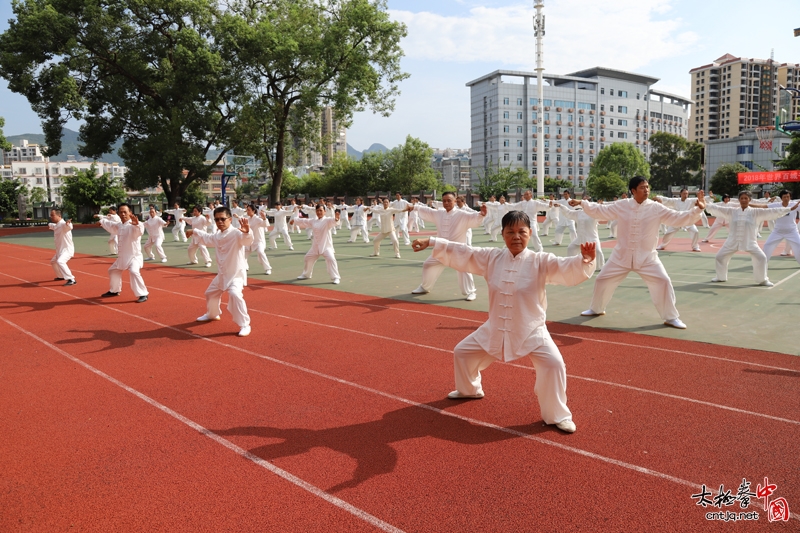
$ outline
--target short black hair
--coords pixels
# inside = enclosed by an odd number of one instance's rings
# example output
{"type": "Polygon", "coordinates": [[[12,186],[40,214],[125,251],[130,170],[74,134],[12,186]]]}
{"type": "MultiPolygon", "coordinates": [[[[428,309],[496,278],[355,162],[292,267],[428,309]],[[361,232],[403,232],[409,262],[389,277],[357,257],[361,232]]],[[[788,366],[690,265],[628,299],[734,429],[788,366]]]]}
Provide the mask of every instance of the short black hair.
{"type": "Polygon", "coordinates": [[[506,213],[503,217],[501,221],[502,228],[501,231],[503,231],[508,226],[514,225],[521,222],[530,229],[531,226],[530,218],[526,212],[517,210],[513,210],[506,213]]]}
{"type": "Polygon", "coordinates": [[[61,209],[53,208],[49,211],[56,213],[60,218],[62,216],[62,212],[61,209]]]}
{"type": "Polygon", "coordinates": [[[687,188],[683,188],[678,192],[683,193],[684,191],[688,193],[688,189],[687,188]]]}
{"type": "Polygon", "coordinates": [[[782,198],[784,194],[789,194],[791,200],[791,191],[787,190],[788,189],[785,189],[781,190],[778,196],[782,198]]]}
{"type": "Polygon", "coordinates": [[[451,191],[447,191],[442,194],[442,198],[444,198],[444,196],[450,195],[454,197],[455,199],[456,195],[455,193],[451,191]]]}
{"type": "Polygon", "coordinates": [[[213,216],[219,213],[225,213],[228,218],[232,217],[230,209],[226,206],[222,206],[215,208],[213,212],[213,216]]]}
{"type": "MultiPolygon", "coordinates": [[[[133,212],[131,206],[127,203],[120,203],[117,208],[117,211],[123,207],[127,207],[129,211],[133,212]]],[[[114,209],[112,206],[109,210],[114,209]]]]}
{"type": "Polygon", "coordinates": [[[628,190],[632,192],[634,190],[643,182],[647,182],[648,181],[645,177],[641,176],[634,176],[629,180],[628,189],[628,190]]]}
{"type": "Polygon", "coordinates": [[[730,199],[730,195],[726,194],[725,193],[722,197],[722,200],[729,199],[730,199]]]}

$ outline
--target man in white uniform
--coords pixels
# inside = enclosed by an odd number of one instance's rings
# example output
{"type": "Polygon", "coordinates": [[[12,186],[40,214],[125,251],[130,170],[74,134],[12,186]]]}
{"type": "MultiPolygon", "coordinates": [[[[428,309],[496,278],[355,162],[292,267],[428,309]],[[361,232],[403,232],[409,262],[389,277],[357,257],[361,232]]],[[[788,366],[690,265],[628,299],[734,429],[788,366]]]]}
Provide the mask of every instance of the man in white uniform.
{"type": "Polygon", "coordinates": [[[598,221],[594,218],[585,213],[582,209],[571,209],[564,208],[558,203],[553,204],[558,207],[552,210],[562,210],[561,217],[567,217],[575,222],[577,234],[577,238],[570,242],[567,251],[567,256],[573,256],[581,254],[581,245],[587,243],[594,243],[597,268],[600,269],[604,266],[605,260],[598,232],[598,221]]]}
{"type": "Polygon", "coordinates": [[[686,325],[679,319],[674,291],[669,277],[655,250],[658,239],[659,226],[663,223],[678,227],[696,222],[705,206],[702,191],[698,192],[697,204],[691,210],[682,212],[675,211],[649,199],[650,185],[644,177],[636,176],[629,181],[629,190],[634,197],[603,205],[573,200],[569,203],[574,207],[580,205],[587,214],[599,220],[618,220],[618,241],[611,256],[596,279],[590,310],[582,311],[581,316],[595,316],[605,314],[606,307],[618,285],[632,272],[636,272],[647,284],[652,300],[665,325],[686,330],[686,325]]]}
{"type": "Polygon", "coordinates": [[[163,230],[167,223],[156,211],[154,207],[150,207],[148,219],[143,223],[148,235],[148,239],[144,246],[144,252],[147,256],[146,260],[155,260],[152,250],[154,246],[158,254],[162,263],[167,263],[167,258],[162,246],[165,236],[163,230]]]}
{"type": "Polygon", "coordinates": [[[277,249],[277,241],[278,235],[282,237],[289,250],[294,250],[288,229],[287,218],[292,217],[295,210],[289,207],[284,208],[281,202],[277,202],[274,209],[265,211],[265,215],[273,217],[274,221],[274,225],[269,234],[269,239],[270,243],[269,250],[277,249]]]}
{"type": "MultiPolygon", "coordinates": [[[[377,215],[380,219],[380,234],[373,239],[374,247],[374,252],[369,256],[374,257],[380,256],[380,243],[384,238],[389,237],[392,243],[396,259],[400,259],[399,244],[396,232],[397,226],[393,220],[393,216],[397,217],[401,210],[400,208],[391,207],[387,197],[382,200],[383,206],[372,209],[373,217],[377,215]]],[[[403,207],[401,211],[407,213],[408,207],[403,207]]]]}
{"type": "Polygon", "coordinates": [[[206,247],[215,247],[219,271],[205,292],[207,308],[205,314],[197,318],[198,323],[221,319],[221,299],[223,291],[228,293],[228,309],[235,324],[240,328],[238,336],[247,336],[251,333],[250,320],[243,294],[243,287],[246,283],[246,265],[245,248],[253,244],[253,236],[249,229],[249,220],[245,217],[240,218],[240,228],[232,228],[231,212],[226,206],[214,209],[213,218],[219,232],[211,234],[200,229],[192,230],[192,238],[206,247]]]}
{"type": "Polygon", "coordinates": [[[767,277],[767,257],[758,245],[756,238],[757,228],[761,227],[765,221],[778,219],[791,211],[796,210],[800,202],[795,203],[793,207],[754,208],[749,206],[751,196],[749,192],[743,191],[739,193],[739,206],[722,206],[718,204],[710,204],[706,207],[712,215],[726,217],[729,221],[730,227],[728,237],[716,255],[715,259],[716,267],[716,276],[710,281],[715,282],[726,282],[728,275],[728,265],[732,256],[738,251],[743,251],[750,254],[752,263],[755,282],[759,285],[770,287],[774,285],[767,277]]]}
{"type": "Polygon", "coordinates": [[[507,248],[475,248],[436,237],[416,240],[412,246],[416,252],[433,245],[433,256],[446,266],[484,276],[489,288],[489,320],[457,345],[454,351],[454,369],[456,389],[447,396],[452,399],[483,398],[481,371],[497,360],[509,362],[526,356],[531,357],[536,373],[535,392],[539,401],[542,418],[546,424],[554,424],[563,431],[571,433],[577,429],[566,401],[566,369],[562,356],[547,330],[545,321],[547,303],[545,284],[576,285],[590,278],[594,270],[594,244],[584,244],[581,248],[581,256],[561,258],[549,253],[537,253],[526,248],[531,232],[529,217],[524,213],[514,210],[503,217],[503,237],[507,248]]]}
{"type": "Polygon", "coordinates": [[[539,237],[538,218],[538,211],[547,211],[550,207],[549,202],[544,202],[537,199],[533,199],[532,192],[530,190],[523,192],[523,200],[519,202],[507,204],[509,210],[520,210],[526,213],[530,217],[532,235],[531,236],[531,244],[535,251],[543,252],[543,247],[539,237]]]}
{"type": "Polygon", "coordinates": [[[56,276],[54,281],[59,281],[66,280],[65,286],[71,286],[77,283],[67,264],[67,263],[74,255],[74,246],[72,236],[72,232],[73,226],[70,220],[63,220],[61,210],[57,209],[51,209],[49,217],[51,222],[47,226],[54,232],[55,248],[55,254],[51,260],[51,264],[56,276]]]}
{"type": "MultiPolygon", "coordinates": [[[[656,201],[670,208],[680,212],[689,211],[694,207],[696,200],[688,197],[688,190],[684,188],[680,192],[680,198],[670,198],[662,196],[656,196],[656,201]]],[[[691,250],[695,252],[700,252],[699,241],[699,232],[695,224],[683,227],[684,228],[669,226],[662,239],[662,244],[655,249],[660,251],[666,249],[666,247],[678,231],[683,229],[692,235],[691,250]]]]}
{"type": "MultiPolygon", "coordinates": [[[[480,226],[486,214],[486,206],[482,206],[480,213],[474,211],[470,212],[455,209],[455,193],[447,192],[442,195],[442,209],[434,209],[421,204],[410,207],[419,213],[420,219],[435,223],[438,237],[460,243],[465,243],[467,229],[480,226]]],[[[411,293],[413,294],[424,294],[430,291],[446,266],[432,256],[424,261],[422,269],[422,284],[411,293]]],[[[458,271],[459,286],[467,301],[472,301],[476,299],[476,291],[473,278],[470,273],[458,271]]]]}
{"type": "MultiPolygon", "coordinates": [[[[729,227],[729,221],[724,217],[715,217],[714,223],[712,224],[708,234],[701,242],[706,243],[710,241],[719,230],[723,227],[729,227]]],[[[726,194],[722,196],[722,205],[727,206],[730,201],[730,196],[726,194]]],[[[714,203],[712,200],[706,202],[707,204],[714,203]]]]}
{"type": "MultiPolygon", "coordinates": [[[[768,262],[769,262],[773,252],[782,240],[786,239],[785,250],[792,251],[795,258],[800,264],[800,232],[798,232],[797,221],[800,216],[800,211],[796,210],[784,216],[777,219],[774,223],[774,229],[765,243],[763,249],[768,262]]],[[[779,195],[782,207],[788,207],[791,199],[791,192],[787,190],[782,190],[779,195]]],[[[784,253],[780,255],[788,255],[784,253]]]]}
{"type": "Polygon", "coordinates": [[[268,222],[266,218],[266,212],[262,211],[257,214],[253,205],[248,205],[246,209],[246,217],[242,217],[241,221],[247,219],[250,232],[253,237],[253,241],[245,250],[245,261],[249,257],[250,253],[256,252],[259,261],[266,275],[271,275],[271,265],[266,255],[265,229],[268,228],[268,222]]]}
{"type": "MultiPolygon", "coordinates": [[[[408,209],[412,204],[404,199],[400,193],[396,191],[395,196],[395,200],[391,202],[391,208],[396,209],[397,211],[394,217],[394,225],[398,234],[403,237],[404,243],[407,247],[411,244],[408,227],[408,209]]],[[[383,229],[381,231],[383,234],[383,229]]]]}
{"type": "Polygon", "coordinates": [[[336,222],[334,218],[326,217],[324,205],[318,204],[315,211],[316,219],[296,219],[289,223],[313,230],[313,239],[311,247],[305,256],[303,273],[296,279],[303,280],[312,278],[313,268],[319,257],[324,257],[328,273],[333,284],[340,284],[340,278],[332,238],[331,231],[336,222]]]}
{"type": "Polygon", "coordinates": [[[554,239],[552,243],[558,246],[562,245],[564,232],[569,231],[570,242],[577,240],[577,232],[575,226],[575,221],[569,217],[563,216],[566,211],[573,208],[569,205],[570,198],[571,200],[569,191],[565,191],[562,193],[563,197],[561,200],[555,200],[554,203],[560,205],[564,210],[558,214],[559,217],[556,224],[554,239]]]}
{"type": "Polygon", "coordinates": [[[347,207],[347,211],[353,214],[351,222],[350,239],[346,242],[351,243],[355,242],[360,234],[362,235],[364,243],[369,243],[369,234],[366,229],[367,223],[367,214],[371,212],[370,209],[364,206],[362,198],[360,197],[355,199],[355,205],[347,207]]]}
{"type": "MultiPolygon", "coordinates": [[[[420,221],[418,211],[413,210],[408,213],[409,220],[408,224],[408,228],[409,232],[420,233],[420,221]]],[[[418,205],[419,201],[417,197],[412,197],[412,206],[418,205]]]]}
{"type": "MultiPolygon", "coordinates": [[[[559,209],[554,209],[550,208],[546,213],[546,217],[542,224],[541,228],[542,232],[539,236],[548,236],[550,226],[552,225],[557,227],[560,217],[560,213],[559,209]]],[[[550,203],[553,204],[556,200],[555,195],[551,194],[550,193],[549,198],[550,203]]]]}
{"type": "MultiPolygon", "coordinates": [[[[197,264],[197,253],[199,249],[206,268],[211,266],[211,259],[207,248],[197,239],[193,239],[188,249],[189,265],[197,264]]],[[[203,231],[207,230],[209,222],[208,217],[202,214],[203,210],[200,206],[195,206],[192,211],[193,217],[183,217],[181,220],[191,225],[193,229],[198,229],[203,231]]]]}
{"type": "MultiPolygon", "coordinates": [[[[122,219],[118,216],[116,207],[109,207],[107,215],[95,215],[95,217],[101,220],[108,220],[115,223],[120,223],[122,219]]],[[[108,241],[110,255],[118,255],[118,236],[115,234],[110,234],[108,241]]]]}
{"type": "Polygon", "coordinates": [[[490,237],[491,241],[496,242],[498,241],[498,237],[502,229],[502,220],[504,216],[510,209],[510,204],[506,202],[505,196],[501,196],[497,204],[493,209],[494,211],[494,221],[490,230],[490,237]]]}
{"type": "Polygon", "coordinates": [[[175,242],[181,241],[185,243],[187,239],[185,232],[186,223],[183,219],[187,210],[180,208],[179,203],[175,203],[173,209],[165,210],[166,213],[173,216],[174,220],[174,225],[172,231],[173,237],[175,242]]]}
{"type": "Polygon", "coordinates": [[[239,222],[239,218],[243,217],[247,215],[247,208],[241,208],[236,200],[232,200],[230,210],[232,218],[231,221],[232,226],[237,229],[240,227],[239,222]]]}
{"type": "Polygon", "coordinates": [[[118,296],[122,289],[122,272],[128,269],[130,283],[133,294],[137,297],[136,303],[142,303],[148,300],[148,292],[140,273],[143,263],[143,258],[141,248],[141,239],[144,233],[144,227],[132,213],[129,204],[122,203],[118,210],[120,222],[116,222],[107,217],[100,219],[100,225],[111,234],[118,236],[118,257],[108,270],[110,279],[110,289],[101,297],[111,297],[118,296]]]}

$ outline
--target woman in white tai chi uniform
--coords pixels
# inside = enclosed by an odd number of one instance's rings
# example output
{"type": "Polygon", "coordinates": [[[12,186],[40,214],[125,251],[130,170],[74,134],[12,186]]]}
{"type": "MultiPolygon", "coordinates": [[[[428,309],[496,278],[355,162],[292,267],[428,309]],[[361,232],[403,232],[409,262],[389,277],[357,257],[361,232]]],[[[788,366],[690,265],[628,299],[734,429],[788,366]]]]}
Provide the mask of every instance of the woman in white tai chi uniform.
{"type": "Polygon", "coordinates": [[[265,253],[266,246],[265,235],[265,229],[268,228],[268,222],[266,218],[266,211],[261,211],[258,215],[253,205],[247,205],[246,210],[246,216],[239,220],[248,220],[248,225],[253,236],[253,242],[246,248],[245,259],[246,261],[251,252],[256,252],[259,261],[266,275],[271,275],[272,270],[271,265],[265,253]]]}
{"type": "Polygon", "coordinates": [[[101,297],[111,297],[118,296],[122,289],[122,272],[128,269],[130,283],[133,294],[137,297],[137,303],[146,302],[149,294],[140,273],[143,263],[143,259],[141,247],[141,239],[144,233],[144,227],[132,213],[129,204],[122,203],[118,210],[120,222],[115,222],[106,217],[100,219],[100,225],[108,232],[118,237],[118,257],[108,270],[110,279],[110,289],[101,297]]]}
{"type": "Polygon", "coordinates": [[[273,217],[274,221],[274,225],[268,236],[270,243],[269,250],[277,249],[277,241],[278,235],[282,237],[289,250],[294,250],[292,241],[289,234],[287,219],[294,215],[294,209],[288,207],[284,208],[280,202],[276,202],[275,209],[265,211],[265,215],[273,217]]]}
{"type": "Polygon", "coordinates": [[[303,273],[296,279],[303,280],[312,278],[313,268],[319,257],[324,257],[328,273],[333,284],[340,284],[340,276],[334,250],[331,231],[336,222],[335,218],[325,217],[325,205],[318,204],[315,211],[317,219],[298,219],[289,222],[291,223],[313,231],[313,239],[311,247],[305,256],[303,273]]]}
{"type": "Polygon", "coordinates": [[[581,206],[585,213],[599,220],[618,220],[618,240],[612,254],[596,278],[590,310],[582,311],[581,316],[604,315],[607,306],[619,284],[632,272],[636,272],[647,284],[652,300],[665,325],[686,330],[686,326],[679,318],[674,291],[671,281],[655,250],[658,239],[659,226],[663,223],[678,227],[696,222],[704,207],[703,192],[699,191],[695,207],[688,211],[680,212],[668,208],[649,199],[650,187],[645,177],[635,176],[629,182],[629,190],[633,197],[606,205],[574,200],[570,202],[573,207],[581,206]]]}
{"type": "Polygon", "coordinates": [[[351,222],[350,237],[347,243],[355,243],[360,233],[364,243],[369,243],[369,234],[366,229],[367,223],[367,214],[370,213],[370,209],[364,206],[362,198],[360,197],[355,199],[355,205],[347,207],[347,211],[353,214],[351,222]]]}
{"type": "Polygon", "coordinates": [[[726,282],[728,277],[728,265],[732,256],[738,251],[743,251],[750,254],[753,267],[753,273],[756,284],[772,288],[773,284],[767,277],[767,257],[758,245],[756,237],[757,229],[763,226],[764,221],[775,220],[798,208],[799,202],[795,203],[793,207],[784,207],[756,208],[750,207],[751,194],[746,191],[741,191],[738,196],[739,206],[721,206],[717,204],[710,204],[706,207],[712,215],[726,217],[729,221],[730,227],[728,237],[716,255],[715,259],[716,269],[716,276],[710,281],[715,282],[726,282]]]}
{"type": "MultiPolygon", "coordinates": [[[[785,239],[785,253],[780,254],[786,256],[790,250],[800,264],[800,232],[798,232],[797,221],[800,216],[800,211],[796,210],[774,221],[774,229],[764,244],[763,249],[768,262],[769,262],[773,252],[780,242],[785,239]]],[[[782,207],[788,207],[791,197],[791,192],[787,190],[782,190],[779,195],[782,207]]]]}
{"type": "Polygon", "coordinates": [[[174,203],[174,209],[165,210],[165,212],[174,218],[174,225],[172,230],[172,234],[175,242],[179,241],[187,242],[187,238],[185,232],[185,228],[186,224],[183,218],[187,210],[180,208],[178,203],[174,203]]]}
{"type": "MultiPolygon", "coordinates": [[[[560,205],[563,209],[558,212],[558,218],[554,235],[554,239],[550,243],[559,246],[562,244],[565,230],[569,232],[570,242],[577,240],[577,231],[575,225],[575,220],[565,216],[565,212],[573,208],[569,205],[570,195],[569,191],[564,191],[562,199],[553,201],[554,205],[560,205]]],[[[550,211],[555,210],[550,206],[550,211]]]]}
{"type": "MultiPolygon", "coordinates": [[[[672,226],[668,227],[662,239],[662,244],[655,249],[660,251],[666,249],[666,247],[678,231],[684,229],[692,235],[691,250],[695,252],[700,252],[699,241],[699,232],[695,224],[691,225],[682,227],[676,227],[672,226]]],[[[688,190],[684,188],[680,192],[680,198],[670,198],[662,196],[657,196],[656,201],[670,208],[681,212],[690,210],[694,207],[696,200],[688,197],[688,190]]]]}
{"type": "Polygon", "coordinates": [[[561,210],[560,217],[566,217],[572,220],[576,224],[577,237],[568,245],[567,256],[573,256],[581,254],[581,245],[587,243],[595,243],[596,265],[599,270],[605,265],[605,260],[598,232],[598,221],[594,218],[585,213],[582,209],[570,209],[564,208],[558,203],[554,203],[554,211],[561,210]]]}
{"type": "Polygon", "coordinates": [[[494,242],[498,242],[498,237],[502,229],[502,219],[509,210],[511,204],[507,203],[505,197],[501,195],[497,205],[492,208],[494,220],[490,230],[490,240],[494,242]]]}
{"type": "Polygon", "coordinates": [[[380,219],[380,233],[373,239],[374,250],[370,257],[378,257],[380,254],[380,242],[387,237],[391,240],[393,247],[395,258],[400,258],[399,243],[397,233],[397,226],[393,219],[393,214],[396,218],[401,212],[407,212],[408,207],[398,208],[390,207],[390,201],[385,197],[382,201],[383,205],[372,209],[373,217],[378,216],[380,219]]]}
{"type": "Polygon", "coordinates": [[[397,234],[402,237],[406,246],[409,246],[411,243],[409,235],[408,222],[409,222],[408,209],[412,204],[403,198],[401,194],[398,191],[395,195],[395,200],[390,203],[391,208],[398,210],[394,218],[394,224],[397,234]]]}
{"type": "Polygon", "coordinates": [[[232,227],[230,210],[226,207],[217,207],[213,213],[213,219],[218,231],[212,234],[199,229],[192,231],[192,237],[206,247],[215,247],[218,266],[218,272],[205,292],[207,309],[205,314],[197,318],[198,323],[221,319],[221,299],[223,291],[228,293],[228,309],[235,324],[240,328],[238,336],[247,336],[251,333],[250,320],[243,294],[243,287],[246,283],[246,254],[245,249],[253,243],[253,235],[250,230],[248,217],[241,217],[239,229],[232,227]]]}
{"type": "MultiPolygon", "coordinates": [[[[486,206],[482,206],[480,213],[473,211],[469,212],[455,208],[455,193],[447,192],[442,195],[442,209],[436,209],[420,204],[411,207],[419,213],[421,219],[436,224],[437,236],[453,242],[465,243],[467,229],[481,226],[486,213],[486,206]]],[[[432,289],[438,278],[446,267],[433,256],[429,256],[423,263],[422,272],[422,282],[419,287],[413,290],[411,294],[426,294],[432,289]]],[[[476,299],[476,291],[472,274],[466,272],[458,271],[459,286],[467,301],[472,301],[476,299]]]]}
{"type": "MultiPolygon", "coordinates": [[[[95,217],[102,221],[103,220],[108,220],[115,223],[121,223],[121,218],[117,213],[117,209],[114,207],[109,207],[107,215],[95,215],[95,217]]],[[[110,255],[118,255],[118,236],[112,233],[109,237],[108,242],[109,249],[110,255]]]]}
{"type": "MultiPolygon", "coordinates": [[[[206,247],[198,239],[193,239],[188,249],[189,265],[197,264],[197,253],[199,249],[206,267],[211,267],[211,261],[210,255],[206,247]]],[[[208,232],[213,233],[208,229],[209,221],[207,216],[203,215],[203,209],[199,206],[195,206],[192,211],[193,217],[183,217],[182,220],[192,226],[192,229],[198,229],[204,231],[208,230],[208,232]]]]}
{"type": "Polygon", "coordinates": [[[563,431],[571,433],[577,430],[566,402],[566,368],[562,357],[545,324],[547,303],[545,284],[576,285],[590,278],[595,269],[594,260],[594,243],[581,245],[581,256],[562,258],[549,253],[538,253],[526,248],[531,235],[529,216],[521,211],[511,211],[502,220],[505,248],[475,248],[436,237],[414,241],[413,250],[418,251],[433,246],[432,256],[442,263],[453,268],[483,276],[489,287],[489,320],[458,344],[454,351],[454,369],[456,389],[447,396],[452,399],[483,398],[481,371],[497,360],[508,362],[527,356],[531,358],[536,372],[535,393],[538,399],[542,418],[546,424],[554,424],[563,431]]]}
{"type": "Polygon", "coordinates": [[[163,228],[168,224],[157,213],[154,207],[151,207],[149,211],[149,218],[143,223],[148,235],[148,239],[144,246],[144,252],[147,256],[146,260],[154,260],[155,256],[152,251],[154,246],[160,258],[162,263],[167,263],[167,258],[162,246],[165,238],[163,228]]]}
{"type": "MultiPolygon", "coordinates": [[[[706,238],[701,241],[703,243],[708,243],[713,236],[723,227],[729,227],[729,221],[724,217],[715,217],[714,223],[712,224],[708,234],[707,234],[706,238]]],[[[722,196],[722,205],[727,206],[730,201],[730,196],[726,194],[722,196]]],[[[706,203],[708,204],[715,203],[710,198],[706,203]]]]}
{"type": "MultiPolygon", "coordinates": [[[[408,212],[409,219],[408,224],[408,229],[410,233],[420,233],[420,220],[418,212],[414,210],[408,212]]],[[[417,205],[419,202],[418,198],[412,196],[412,207],[417,205]]]]}
{"type": "Polygon", "coordinates": [[[66,280],[65,286],[75,285],[77,283],[67,264],[67,263],[74,255],[74,246],[72,236],[72,232],[73,226],[70,220],[63,220],[61,210],[57,209],[51,209],[49,217],[51,222],[47,226],[54,232],[55,250],[55,254],[51,260],[51,264],[56,276],[54,281],[61,281],[66,280]]]}
{"type": "Polygon", "coordinates": [[[531,229],[532,233],[531,238],[532,245],[535,251],[543,252],[543,247],[538,234],[538,212],[550,209],[550,203],[534,199],[530,190],[523,192],[523,200],[515,203],[508,203],[508,210],[520,210],[528,214],[531,224],[531,229]]]}

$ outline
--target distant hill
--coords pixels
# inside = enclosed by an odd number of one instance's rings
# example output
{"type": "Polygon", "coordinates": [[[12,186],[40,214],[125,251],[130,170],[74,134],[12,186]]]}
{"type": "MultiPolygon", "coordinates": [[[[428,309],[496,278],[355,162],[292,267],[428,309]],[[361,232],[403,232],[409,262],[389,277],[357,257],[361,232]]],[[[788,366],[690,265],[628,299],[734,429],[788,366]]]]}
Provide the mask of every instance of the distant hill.
{"type": "MultiPolygon", "coordinates": [[[[67,161],[67,156],[74,156],[78,160],[85,159],[78,153],[79,142],[78,137],[79,133],[64,127],[63,132],[61,153],[55,156],[50,157],[50,161],[57,162],[62,162],[67,161]]],[[[28,134],[6,136],[7,140],[15,146],[20,146],[22,140],[27,140],[29,144],[45,145],[45,138],[44,134],[38,133],[26,133],[28,134]]],[[[99,161],[109,163],[117,162],[121,164],[123,163],[117,151],[123,142],[119,141],[114,145],[114,150],[110,154],[106,154],[99,159],[99,161]]]]}
{"type": "Polygon", "coordinates": [[[348,142],[347,147],[347,154],[357,160],[361,160],[364,153],[375,152],[387,152],[390,150],[383,145],[378,143],[374,143],[368,148],[362,152],[355,149],[348,142]]]}

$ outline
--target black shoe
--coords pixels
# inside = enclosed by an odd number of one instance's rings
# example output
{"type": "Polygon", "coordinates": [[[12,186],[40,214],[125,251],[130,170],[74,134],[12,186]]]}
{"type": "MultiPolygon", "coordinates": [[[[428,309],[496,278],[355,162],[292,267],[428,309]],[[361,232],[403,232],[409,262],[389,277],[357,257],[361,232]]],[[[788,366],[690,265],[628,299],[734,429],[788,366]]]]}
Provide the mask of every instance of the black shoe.
{"type": "Polygon", "coordinates": [[[76,280],[72,279],[73,280],[69,280],[63,285],[66,286],[71,286],[76,284],[77,282],[76,280]]]}
{"type": "Polygon", "coordinates": [[[55,280],[53,281],[62,281],[66,278],[57,277],[53,279],[55,280]]]}
{"type": "Polygon", "coordinates": [[[120,294],[117,292],[113,292],[109,291],[101,295],[101,297],[105,298],[106,297],[112,297],[117,296],[120,294]]]}
{"type": "Polygon", "coordinates": [[[143,303],[147,301],[148,300],[148,296],[145,296],[147,295],[139,297],[136,301],[136,303],[143,303]]]}

